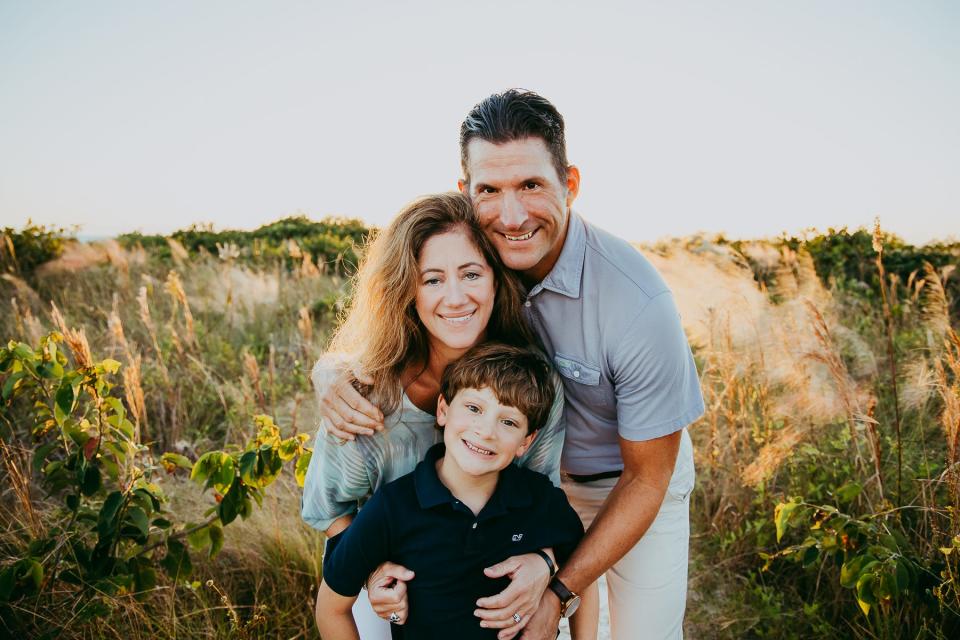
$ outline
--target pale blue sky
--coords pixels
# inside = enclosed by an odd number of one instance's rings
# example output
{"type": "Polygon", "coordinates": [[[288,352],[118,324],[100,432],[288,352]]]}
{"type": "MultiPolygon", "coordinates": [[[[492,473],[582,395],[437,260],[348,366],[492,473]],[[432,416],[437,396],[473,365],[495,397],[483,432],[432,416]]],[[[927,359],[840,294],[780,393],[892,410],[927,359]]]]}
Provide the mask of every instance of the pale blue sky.
{"type": "Polygon", "coordinates": [[[886,227],[914,242],[960,235],[960,8],[957,2],[481,2],[124,2],[0,0],[0,225],[21,226],[29,216],[38,222],[81,225],[85,233],[168,232],[197,221],[247,229],[292,213],[352,215],[380,225],[418,194],[453,188],[460,174],[457,135],[460,120],[473,104],[493,91],[516,85],[534,89],[551,99],[567,118],[569,158],[582,169],[582,190],[576,208],[601,226],[634,241],[705,230],[754,237],[815,227],[868,225],[878,215],[886,227]]]}

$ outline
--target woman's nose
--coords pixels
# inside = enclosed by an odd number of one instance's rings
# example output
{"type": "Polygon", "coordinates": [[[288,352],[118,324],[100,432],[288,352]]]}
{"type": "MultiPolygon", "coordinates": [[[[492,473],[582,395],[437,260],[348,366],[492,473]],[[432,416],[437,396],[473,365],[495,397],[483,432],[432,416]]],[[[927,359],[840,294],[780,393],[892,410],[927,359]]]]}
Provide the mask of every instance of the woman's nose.
{"type": "Polygon", "coordinates": [[[452,278],[448,282],[445,293],[445,301],[448,305],[455,306],[465,303],[467,299],[462,283],[456,278],[452,278]]]}

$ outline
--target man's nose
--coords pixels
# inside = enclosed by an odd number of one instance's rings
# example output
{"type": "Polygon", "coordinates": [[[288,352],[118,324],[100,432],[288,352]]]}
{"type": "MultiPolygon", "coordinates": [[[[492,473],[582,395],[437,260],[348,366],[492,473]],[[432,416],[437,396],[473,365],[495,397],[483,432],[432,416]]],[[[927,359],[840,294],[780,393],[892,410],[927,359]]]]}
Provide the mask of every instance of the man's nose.
{"type": "Polygon", "coordinates": [[[528,216],[524,205],[521,201],[517,194],[510,191],[506,191],[503,196],[500,220],[503,227],[507,229],[520,229],[525,222],[528,216]]]}

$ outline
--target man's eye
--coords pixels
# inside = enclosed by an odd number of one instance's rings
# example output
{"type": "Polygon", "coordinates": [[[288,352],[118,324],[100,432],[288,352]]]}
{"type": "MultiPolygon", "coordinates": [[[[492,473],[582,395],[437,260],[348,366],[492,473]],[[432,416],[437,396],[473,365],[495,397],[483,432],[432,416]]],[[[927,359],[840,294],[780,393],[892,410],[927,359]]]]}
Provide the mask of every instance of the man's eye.
{"type": "Polygon", "coordinates": [[[478,192],[481,194],[491,194],[496,192],[496,191],[493,187],[487,186],[482,186],[484,187],[480,187],[478,192]]]}
{"type": "Polygon", "coordinates": [[[528,190],[533,190],[539,188],[539,184],[533,181],[525,183],[524,188],[528,190]]]}

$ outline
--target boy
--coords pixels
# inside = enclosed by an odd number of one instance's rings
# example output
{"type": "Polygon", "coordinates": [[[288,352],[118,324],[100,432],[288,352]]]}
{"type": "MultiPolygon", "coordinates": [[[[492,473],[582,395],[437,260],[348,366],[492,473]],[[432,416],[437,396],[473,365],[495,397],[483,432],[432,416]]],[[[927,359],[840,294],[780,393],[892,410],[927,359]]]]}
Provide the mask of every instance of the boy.
{"type": "Polygon", "coordinates": [[[551,548],[562,563],[583,535],[582,524],[561,490],[554,487],[546,477],[512,464],[530,445],[550,410],[555,395],[548,363],[530,350],[498,344],[476,346],[444,371],[437,411],[437,424],[443,428],[443,442],[433,446],[414,471],[378,489],[345,532],[329,540],[315,614],[323,640],[358,639],[351,608],[368,575],[385,559],[400,563],[416,574],[408,584],[409,614],[406,624],[392,626],[393,638],[496,638],[498,629],[482,628],[474,614],[476,599],[497,594],[509,584],[509,578],[487,578],[482,570],[511,556],[551,548]]]}

